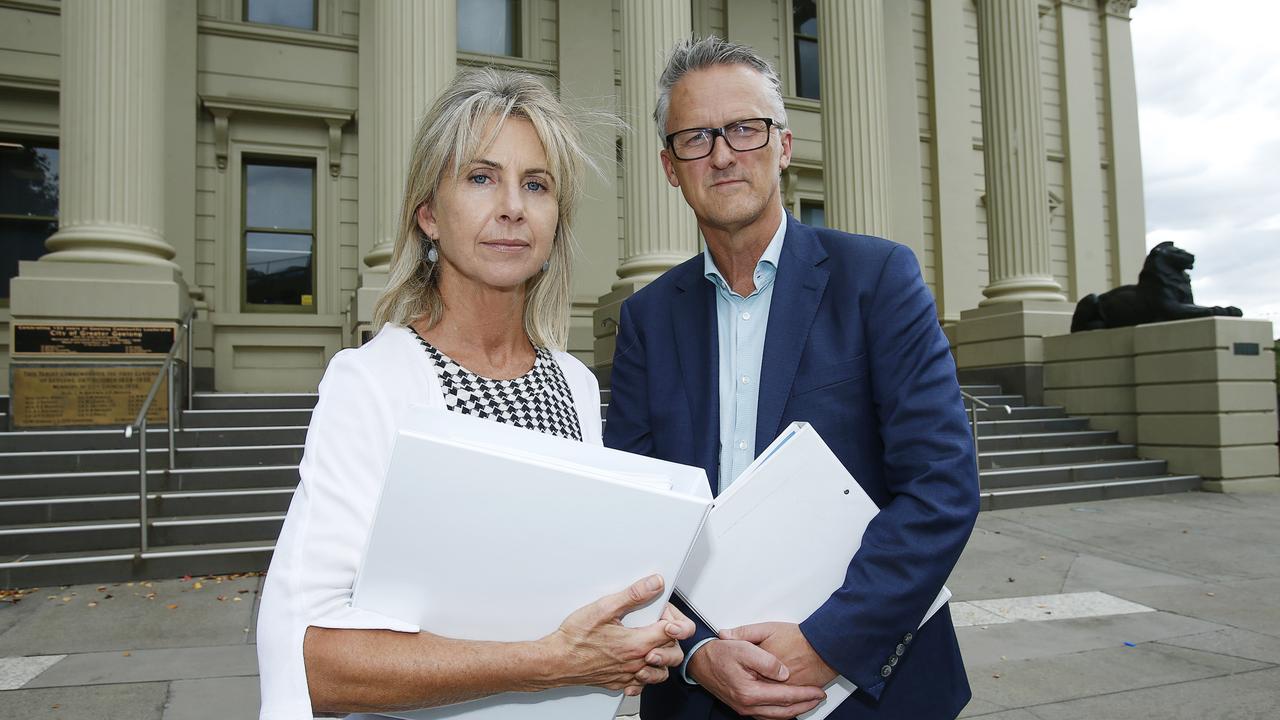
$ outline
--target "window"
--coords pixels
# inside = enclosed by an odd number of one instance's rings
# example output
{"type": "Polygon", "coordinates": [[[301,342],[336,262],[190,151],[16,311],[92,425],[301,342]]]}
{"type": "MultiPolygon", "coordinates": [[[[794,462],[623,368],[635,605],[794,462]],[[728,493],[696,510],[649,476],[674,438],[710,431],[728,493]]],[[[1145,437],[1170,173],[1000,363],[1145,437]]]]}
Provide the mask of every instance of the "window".
{"type": "Polygon", "coordinates": [[[827,227],[825,220],[825,212],[823,203],[814,201],[801,201],[800,208],[800,221],[805,224],[814,227],[827,227]]]}
{"type": "Polygon", "coordinates": [[[54,141],[45,140],[0,139],[0,302],[6,302],[10,295],[10,280],[18,274],[18,261],[39,259],[45,252],[44,241],[56,231],[59,199],[59,151],[54,141]]]}
{"type": "Polygon", "coordinates": [[[317,0],[244,0],[244,8],[243,17],[247,22],[284,26],[309,30],[316,30],[316,10],[317,0]]]}
{"type": "Polygon", "coordinates": [[[793,0],[793,17],[795,60],[795,82],[796,94],[801,97],[816,99],[820,98],[818,42],[818,20],[815,0],[793,0]]]}
{"type": "Polygon", "coordinates": [[[519,39],[520,33],[519,0],[457,0],[458,49],[462,51],[494,55],[519,56],[521,52],[519,39]]]}
{"type": "Polygon", "coordinates": [[[245,309],[314,312],[315,262],[315,218],[314,164],[270,159],[249,159],[244,164],[244,228],[243,232],[244,272],[242,298],[245,309]]]}

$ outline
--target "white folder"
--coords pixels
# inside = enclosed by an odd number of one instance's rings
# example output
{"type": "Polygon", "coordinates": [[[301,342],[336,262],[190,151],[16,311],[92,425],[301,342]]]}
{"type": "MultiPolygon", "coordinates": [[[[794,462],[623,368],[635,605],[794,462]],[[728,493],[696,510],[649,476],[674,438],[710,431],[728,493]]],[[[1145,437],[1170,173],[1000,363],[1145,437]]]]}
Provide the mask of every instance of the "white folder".
{"type": "MultiPolygon", "coordinates": [[[[425,631],[454,638],[500,641],[536,640],[553,632],[573,610],[658,572],[667,580],[663,596],[622,619],[631,628],[657,621],[710,506],[710,491],[702,469],[647,458],[436,409],[413,408],[399,431],[364,560],[353,589],[353,606],[419,625],[425,631]]],[[[392,714],[417,720],[612,720],[623,694],[584,686],[532,693],[507,693],[456,705],[392,714]]]]}
{"type": "MultiPolygon", "coordinates": [[[[844,582],[849,562],[857,551],[866,528],[879,509],[809,424],[798,422],[790,425],[717,499],[677,582],[677,592],[696,614],[715,631],[767,621],[800,623],[817,610],[844,582]]],[[[822,720],[857,688],[841,675],[825,688],[827,698],[800,720],[822,720]]],[[[944,586],[920,624],[928,620],[952,595],[944,586]]]]}

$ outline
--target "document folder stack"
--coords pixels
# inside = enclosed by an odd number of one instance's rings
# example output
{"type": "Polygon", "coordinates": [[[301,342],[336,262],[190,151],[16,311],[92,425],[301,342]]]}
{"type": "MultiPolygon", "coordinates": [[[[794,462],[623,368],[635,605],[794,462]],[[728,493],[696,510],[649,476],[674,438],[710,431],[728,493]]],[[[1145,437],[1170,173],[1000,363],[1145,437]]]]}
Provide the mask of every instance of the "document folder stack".
{"type": "MultiPolygon", "coordinates": [[[[859,547],[865,530],[879,509],[809,424],[793,423],[717,498],[677,583],[677,592],[706,624],[717,631],[754,623],[773,621],[799,623],[817,610],[844,581],[849,564],[859,547]]],[[[818,707],[802,716],[800,720],[822,720],[857,688],[841,676],[826,688],[827,698],[818,707]]],[[[952,595],[944,586],[922,620],[922,626],[952,595]]]]}
{"type": "MultiPolygon", "coordinates": [[[[709,485],[702,469],[647,458],[440,410],[414,408],[399,431],[363,564],[352,593],[354,606],[419,625],[424,631],[454,638],[497,641],[535,640],[553,632],[572,611],[656,572],[667,581],[663,596],[622,619],[631,628],[657,621],[710,507],[709,485]]],[[[461,704],[394,715],[421,720],[612,720],[623,695],[598,688],[573,687],[535,693],[508,693],[461,704]]]]}

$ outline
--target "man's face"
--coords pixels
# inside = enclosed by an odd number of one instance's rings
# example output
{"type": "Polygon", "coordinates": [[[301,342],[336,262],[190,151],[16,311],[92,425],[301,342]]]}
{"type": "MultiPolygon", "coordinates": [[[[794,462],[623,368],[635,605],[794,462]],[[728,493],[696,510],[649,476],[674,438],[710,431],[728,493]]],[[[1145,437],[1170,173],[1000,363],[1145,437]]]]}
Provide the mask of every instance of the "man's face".
{"type": "MultiPolygon", "coordinates": [[[[730,148],[723,137],[716,137],[711,155],[697,160],[678,160],[669,149],[662,149],[661,156],[665,173],[672,186],[679,187],[704,229],[735,231],[759,221],[771,204],[779,204],[780,172],[789,166],[791,155],[791,131],[771,128],[768,144],[756,150],[739,152],[730,148]]],[[[672,88],[665,134],[700,127],[718,128],[747,118],[773,118],[766,80],[760,73],[743,65],[723,65],[689,72],[672,88]]]]}

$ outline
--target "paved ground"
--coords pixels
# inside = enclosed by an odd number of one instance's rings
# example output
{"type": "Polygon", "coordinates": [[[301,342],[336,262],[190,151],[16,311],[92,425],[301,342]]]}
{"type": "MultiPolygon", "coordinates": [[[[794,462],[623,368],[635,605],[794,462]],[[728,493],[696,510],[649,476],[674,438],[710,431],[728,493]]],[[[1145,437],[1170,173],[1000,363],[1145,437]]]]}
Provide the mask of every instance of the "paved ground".
{"type": "MultiPolygon", "coordinates": [[[[1280,495],[1229,496],[1193,493],[1169,496],[985,513],[949,585],[954,593],[953,606],[975,696],[963,716],[988,720],[1280,719],[1280,495]]],[[[39,589],[0,609],[0,718],[248,718],[256,716],[257,690],[253,624],[262,577],[246,576],[39,589]]]]}

